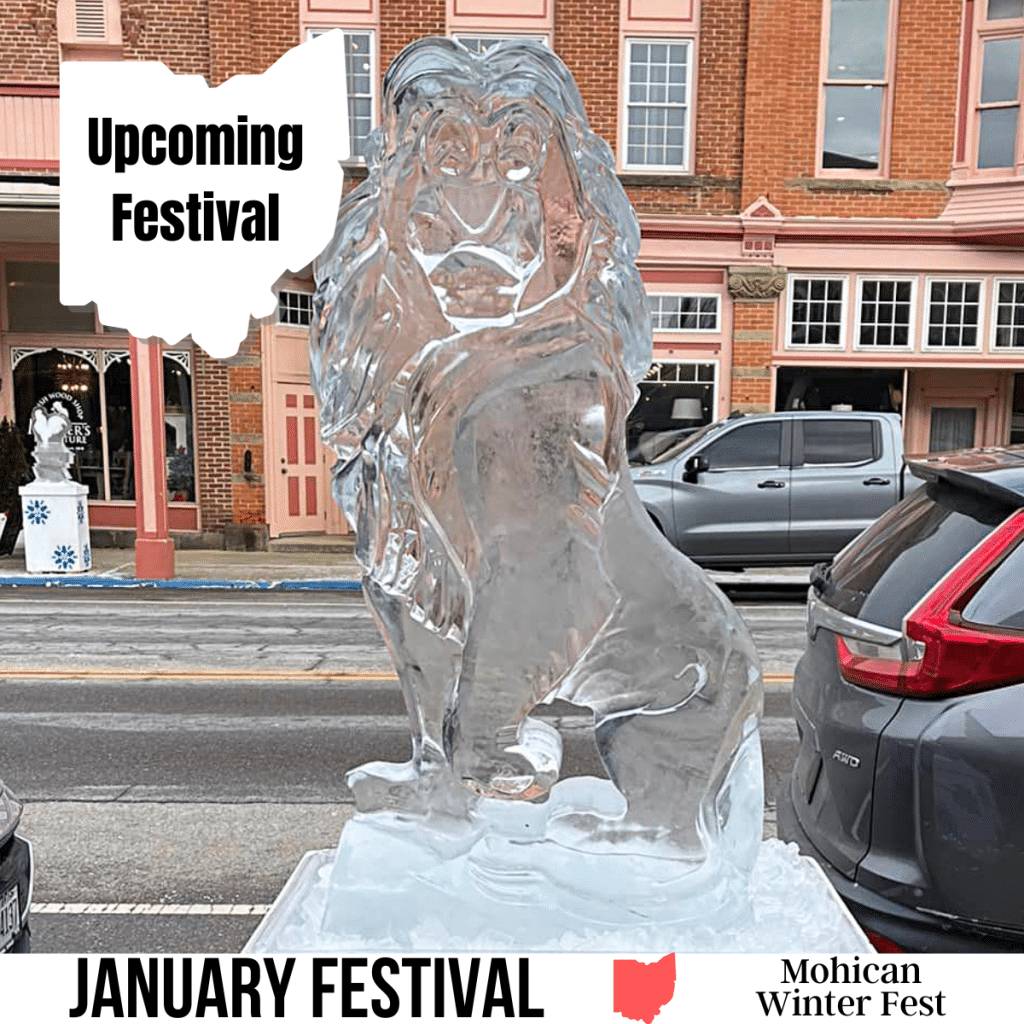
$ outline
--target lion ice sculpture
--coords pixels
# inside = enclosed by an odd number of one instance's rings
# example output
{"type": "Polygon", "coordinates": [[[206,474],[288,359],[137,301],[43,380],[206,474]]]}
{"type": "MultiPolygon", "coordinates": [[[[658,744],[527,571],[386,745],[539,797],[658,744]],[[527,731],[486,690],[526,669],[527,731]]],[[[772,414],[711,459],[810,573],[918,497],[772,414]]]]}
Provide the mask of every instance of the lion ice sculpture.
{"type": "MultiPolygon", "coordinates": [[[[491,900],[503,921],[540,893],[554,916],[614,923],[699,918],[737,893],[757,854],[761,832],[760,673],[751,640],[735,611],[704,575],[660,537],[633,491],[625,454],[625,420],[652,355],[650,326],[638,270],[639,228],[606,144],[590,131],[575,82],[559,59],[538,43],[506,43],[477,56],[448,39],[427,39],[409,46],[385,78],[382,126],[369,141],[368,179],[343,202],[335,238],[320,260],[311,362],[325,440],[338,454],[334,492],[356,533],[365,593],[397,668],[412,730],[413,756],[408,765],[368,764],[348,776],[361,814],[345,828],[335,874],[342,887],[375,863],[377,896],[367,914],[383,928],[398,928],[383,895],[421,883],[433,894],[465,870],[465,912],[491,900]],[[530,712],[555,698],[592,709],[597,747],[609,780],[560,779],[561,745],[557,732],[530,712]],[[405,842],[409,861],[389,872],[384,843],[405,842]],[[620,879],[609,889],[613,860],[620,879]]],[[[339,929],[354,912],[349,892],[333,911],[339,929]]],[[[422,899],[417,914],[449,904],[422,899]]],[[[450,913],[444,927],[458,931],[461,918],[450,913]]]]}

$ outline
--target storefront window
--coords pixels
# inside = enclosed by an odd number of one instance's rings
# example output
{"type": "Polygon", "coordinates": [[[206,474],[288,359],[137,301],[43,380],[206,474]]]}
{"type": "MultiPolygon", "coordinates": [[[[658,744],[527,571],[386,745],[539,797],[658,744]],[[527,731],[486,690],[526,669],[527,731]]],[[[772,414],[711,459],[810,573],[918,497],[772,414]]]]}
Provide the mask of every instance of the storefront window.
{"type": "MultiPolygon", "coordinates": [[[[66,440],[76,455],[71,476],[88,486],[90,500],[130,501],[135,499],[131,382],[129,353],[123,350],[15,348],[11,349],[17,422],[26,435],[29,451],[34,445],[31,428],[32,417],[63,412],[73,423],[66,440]]],[[[169,501],[195,502],[195,455],[193,439],[191,352],[173,352],[163,355],[166,459],[169,501]]]]}
{"type": "Polygon", "coordinates": [[[167,478],[168,500],[195,502],[195,483],[191,391],[190,354],[186,352],[164,353],[163,359],[164,379],[165,434],[167,462],[167,478]]]}
{"type": "Polygon", "coordinates": [[[107,352],[103,353],[105,365],[104,375],[106,406],[106,431],[109,480],[109,496],[111,500],[134,500],[133,431],[129,352],[107,352]]]}
{"type": "Polygon", "coordinates": [[[640,397],[630,413],[627,422],[627,451],[630,461],[650,462],[674,443],[714,419],[716,363],[655,362],[639,385],[640,397]]]}
{"type": "Polygon", "coordinates": [[[80,333],[95,334],[96,326],[93,304],[70,309],[59,302],[59,265],[55,263],[44,263],[12,261],[6,263],[5,287],[7,299],[8,331],[12,333],[34,333],[57,334],[80,333]]]}
{"type": "Polygon", "coordinates": [[[1014,383],[1014,394],[1012,412],[1010,440],[1010,444],[1024,444],[1024,373],[1016,373],[1014,383]]]}
{"type": "Polygon", "coordinates": [[[26,435],[26,445],[30,453],[34,446],[33,423],[45,430],[46,419],[55,416],[65,415],[72,425],[64,441],[75,455],[71,471],[75,481],[87,485],[89,498],[104,498],[104,472],[101,440],[102,436],[101,399],[99,376],[96,367],[96,352],[87,350],[12,350],[16,422],[26,435]]]}

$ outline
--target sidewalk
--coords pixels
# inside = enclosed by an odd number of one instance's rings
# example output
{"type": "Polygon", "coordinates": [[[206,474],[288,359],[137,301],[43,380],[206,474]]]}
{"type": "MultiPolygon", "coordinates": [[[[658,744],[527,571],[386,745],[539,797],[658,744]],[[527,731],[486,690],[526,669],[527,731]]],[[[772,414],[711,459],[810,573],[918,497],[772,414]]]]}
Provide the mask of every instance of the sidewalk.
{"type": "Polygon", "coordinates": [[[176,550],[175,555],[175,579],[166,581],[141,581],[135,578],[134,551],[130,549],[98,548],[92,551],[93,565],[91,572],[80,574],[39,575],[26,573],[23,552],[0,558],[0,587],[32,586],[81,587],[146,587],[188,589],[245,589],[360,590],[361,570],[351,551],[318,550],[312,545],[301,545],[302,550],[258,552],[214,550],[176,550]]]}
{"type": "MultiPolygon", "coordinates": [[[[278,550],[263,552],[212,550],[176,550],[175,555],[175,579],[166,581],[141,581],[135,578],[134,553],[132,549],[98,548],[93,550],[93,568],[88,574],[31,575],[26,572],[23,553],[19,550],[12,556],[0,558],[0,587],[135,587],[181,589],[298,590],[360,590],[361,569],[350,549],[339,550],[339,545],[318,543],[316,537],[278,544],[278,550]]],[[[808,567],[780,567],[730,572],[708,572],[715,582],[726,588],[791,587],[807,586],[809,574],[808,567]]]]}

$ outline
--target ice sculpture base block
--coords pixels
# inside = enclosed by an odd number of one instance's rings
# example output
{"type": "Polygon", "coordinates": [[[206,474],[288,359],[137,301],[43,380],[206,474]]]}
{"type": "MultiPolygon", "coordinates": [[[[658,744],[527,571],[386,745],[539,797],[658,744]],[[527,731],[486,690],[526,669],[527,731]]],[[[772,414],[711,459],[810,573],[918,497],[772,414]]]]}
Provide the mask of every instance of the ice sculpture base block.
{"type": "MultiPolygon", "coordinates": [[[[726,907],[717,919],[695,920],[688,913],[680,920],[634,924],[585,921],[582,911],[573,923],[565,908],[538,901],[509,915],[508,893],[488,892],[488,883],[476,879],[469,898],[462,886],[473,867],[465,854],[449,862],[454,886],[436,887],[435,880],[422,878],[407,860],[412,845],[382,841],[383,831],[356,818],[347,824],[338,849],[307,853],[242,952],[265,955],[369,951],[492,952],[772,952],[809,955],[873,952],[869,942],[816,863],[798,854],[796,847],[772,839],[761,844],[745,908],[726,907]],[[407,882],[396,891],[386,891],[381,880],[394,877],[400,867],[408,868],[407,882]],[[337,872],[345,866],[350,873],[345,885],[337,872]],[[496,916],[496,904],[501,906],[503,916],[496,916]],[[532,936],[523,930],[532,922],[532,936]]],[[[607,907],[590,910],[590,918],[614,916],[607,907]]],[[[625,901],[608,901],[628,910],[625,901]]]]}
{"type": "Polygon", "coordinates": [[[22,504],[26,568],[29,573],[67,574],[86,571],[91,568],[90,537],[88,515],[88,487],[72,481],[36,481],[19,487],[22,504]]]}

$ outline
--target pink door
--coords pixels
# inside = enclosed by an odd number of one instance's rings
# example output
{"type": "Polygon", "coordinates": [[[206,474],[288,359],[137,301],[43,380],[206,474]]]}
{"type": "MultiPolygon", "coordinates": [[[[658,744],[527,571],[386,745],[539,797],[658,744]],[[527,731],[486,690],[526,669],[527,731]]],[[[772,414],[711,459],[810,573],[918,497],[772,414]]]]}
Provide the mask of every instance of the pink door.
{"type": "Polygon", "coordinates": [[[324,473],[325,451],[319,440],[317,411],[312,391],[308,384],[275,384],[276,449],[273,472],[277,515],[278,534],[323,533],[327,526],[327,511],[324,499],[324,473]]]}

